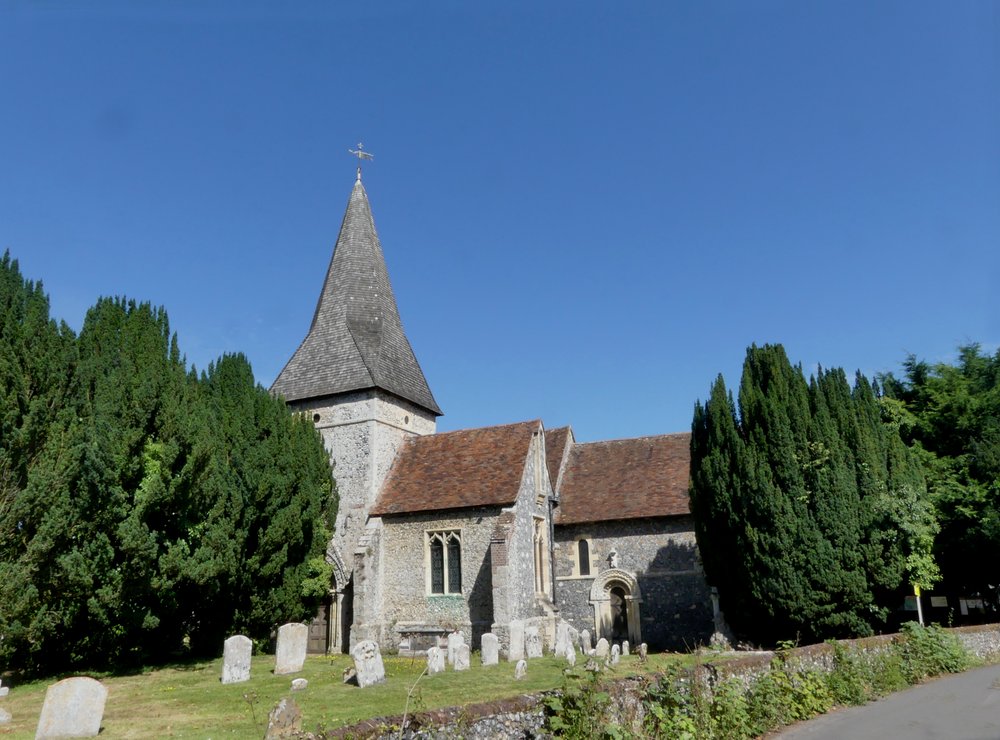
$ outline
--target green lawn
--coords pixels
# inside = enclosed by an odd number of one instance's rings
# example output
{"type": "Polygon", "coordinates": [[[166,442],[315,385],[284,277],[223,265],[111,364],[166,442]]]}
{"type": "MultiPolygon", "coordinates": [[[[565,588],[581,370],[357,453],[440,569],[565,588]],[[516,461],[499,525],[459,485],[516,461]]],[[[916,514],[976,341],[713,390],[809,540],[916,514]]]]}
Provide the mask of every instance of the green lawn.
{"type": "MultiPolygon", "coordinates": [[[[342,684],[342,671],[352,663],[347,656],[309,657],[301,674],[273,676],[273,656],[253,657],[251,681],[239,684],[221,685],[221,660],[165,668],[129,676],[100,677],[109,690],[100,738],[217,738],[221,737],[262,738],[269,712],[282,696],[292,696],[289,683],[298,676],[309,680],[307,690],[293,694],[304,715],[303,729],[313,731],[320,725],[332,728],[374,717],[395,715],[403,713],[407,693],[425,667],[425,659],[385,657],[387,683],[365,689],[342,684]]],[[[565,661],[551,657],[531,660],[526,680],[515,681],[513,663],[482,668],[477,654],[473,656],[471,670],[459,673],[451,672],[420,678],[411,698],[410,712],[494,700],[561,686],[565,661]]],[[[0,726],[0,738],[33,738],[45,691],[52,679],[14,686],[0,705],[13,715],[13,723],[0,726]]],[[[623,675],[641,670],[656,671],[679,656],[651,655],[647,666],[640,666],[635,656],[623,657],[615,673],[623,675]]]]}

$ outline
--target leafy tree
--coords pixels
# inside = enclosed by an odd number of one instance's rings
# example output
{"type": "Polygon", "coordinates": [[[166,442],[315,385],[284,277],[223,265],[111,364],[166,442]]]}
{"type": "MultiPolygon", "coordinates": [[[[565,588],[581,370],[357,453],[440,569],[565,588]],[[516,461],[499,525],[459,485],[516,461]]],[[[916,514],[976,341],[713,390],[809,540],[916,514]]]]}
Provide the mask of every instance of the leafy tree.
{"type": "Polygon", "coordinates": [[[936,556],[940,562],[946,589],[966,595],[978,594],[1000,608],[996,585],[1000,582],[1000,438],[1000,351],[992,355],[983,352],[978,343],[959,347],[957,362],[929,364],[910,356],[904,364],[904,376],[899,379],[890,374],[881,379],[886,391],[886,403],[902,435],[922,461],[942,529],[936,541],[936,556]]]}
{"type": "Polygon", "coordinates": [[[719,588],[722,605],[733,628],[746,637],[771,643],[797,635],[811,639],[866,634],[882,624],[908,583],[925,583],[935,575],[928,555],[935,528],[918,466],[903,445],[894,427],[883,423],[874,387],[858,374],[853,389],[842,370],[820,370],[807,382],[801,368],[791,366],[781,345],[748,348],[736,406],[720,375],[714,384],[708,402],[696,404],[692,430],[691,501],[699,546],[708,579],[719,588]]]}

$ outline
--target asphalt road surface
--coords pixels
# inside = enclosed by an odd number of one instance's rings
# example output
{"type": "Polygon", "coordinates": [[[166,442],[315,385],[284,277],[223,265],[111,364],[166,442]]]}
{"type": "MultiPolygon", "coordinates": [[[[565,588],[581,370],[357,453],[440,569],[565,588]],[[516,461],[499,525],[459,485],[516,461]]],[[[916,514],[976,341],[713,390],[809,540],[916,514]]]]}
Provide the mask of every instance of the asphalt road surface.
{"type": "Polygon", "coordinates": [[[840,709],[812,720],[800,723],[769,737],[785,740],[897,740],[1000,740],[1000,666],[989,666],[917,686],[864,706],[840,709]]]}

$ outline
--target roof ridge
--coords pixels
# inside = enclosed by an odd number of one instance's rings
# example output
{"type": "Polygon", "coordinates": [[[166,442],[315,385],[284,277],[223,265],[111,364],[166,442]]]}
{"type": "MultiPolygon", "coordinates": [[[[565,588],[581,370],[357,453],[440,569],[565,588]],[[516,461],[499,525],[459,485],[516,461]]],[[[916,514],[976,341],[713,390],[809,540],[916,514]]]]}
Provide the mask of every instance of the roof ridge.
{"type": "Polygon", "coordinates": [[[600,440],[585,442],[575,442],[574,446],[610,444],[646,440],[671,438],[690,437],[691,431],[685,432],[676,432],[650,435],[646,435],[635,437],[618,438],[607,440],[600,440]]]}
{"type": "Polygon", "coordinates": [[[516,422],[511,422],[503,424],[490,425],[479,427],[472,427],[442,432],[437,432],[433,435],[426,436],[440,437],[462,433],[499,429],[524,425],[536,425],[542,423],[540,419],[533,419],[516,422]]]}

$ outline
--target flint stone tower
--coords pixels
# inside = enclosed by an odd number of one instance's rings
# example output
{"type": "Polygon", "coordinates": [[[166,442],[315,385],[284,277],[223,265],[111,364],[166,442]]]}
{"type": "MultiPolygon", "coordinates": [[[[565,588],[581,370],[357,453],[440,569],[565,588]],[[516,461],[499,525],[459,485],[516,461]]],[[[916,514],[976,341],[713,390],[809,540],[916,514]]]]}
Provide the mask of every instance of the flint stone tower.
{"type": "Polygon", "coordinates": [[[339,496],[335,532],[327,550],[327,559],[334,564],[335,578],[324,624],[314,624],[314,630],[325,630],[326,651],[349,652],[355,600],[362,597],[363,585],[355,595],[354,570],[355,555],[367,530],[379,528],[379,519],[368,521],[368,513],[405,437],[434,433],[440,410],[404,333],[359,167],[309,332],[270,388],[272,393],[283,397],[292,411],[308,414],[320,431],[329,454],[339,496]]]}

